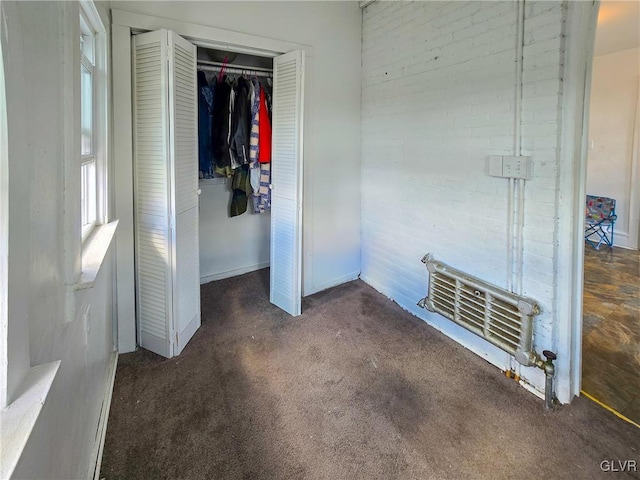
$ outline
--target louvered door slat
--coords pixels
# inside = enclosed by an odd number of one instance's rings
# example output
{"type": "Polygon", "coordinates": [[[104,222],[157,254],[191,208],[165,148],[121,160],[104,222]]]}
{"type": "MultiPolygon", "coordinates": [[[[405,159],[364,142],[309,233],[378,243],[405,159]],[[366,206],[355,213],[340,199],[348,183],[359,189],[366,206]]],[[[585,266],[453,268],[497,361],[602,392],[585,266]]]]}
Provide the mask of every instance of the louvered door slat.
{"type": "Polygon", "coordinates": [[[301,279],[302,171],[302,137],[304,53],[300,51],[294,51],[278,57],[274,58],[274,77],[272,131],[272,194],[271,217],[270,301],[290,314],[297,317],[301,312],[301,279]]]}
{"type": "Polygon", "coordinates": [[[178,215],[197,206],[198,171],[197,156],[197,101],[196,78],[196,52],[195,47],[174,34],[171,36],[173,56],[171,63],[173,88],[172,117],[174,124],[174,130],[175,180],[175,191],[176,213],[178,215]]]}
{"type": "Polygon", "coordinates": [[[196,62],[196,47],[172,32],[169,32],[169,41],[173,55],[170,59],[170,90],[172,151],[174,174],[174,196],[176,216],[175,227],[174,308],[174,327],[176,332],[174,354],[179,354],[199,327],[201,322],[200,307],[199,238],[198,223],[198,175],[196,62]]]}
{"type": "Polygon", "coordinates": [[[170,173],[167,168],[169,152],[168,147],[169,138],[168,111],[167,31],[157,31],[135,36],[134,41],[134,92],[135,96],[134,167],[135,185],[134,197],[136,221],[136,258],[137,304],[139,341],[141,346],[164,356],[171,356],[170,342],[171,294],[171,273],[167,260],[170,256],[171,240],[169,226],[169,191],[170,173]]]}

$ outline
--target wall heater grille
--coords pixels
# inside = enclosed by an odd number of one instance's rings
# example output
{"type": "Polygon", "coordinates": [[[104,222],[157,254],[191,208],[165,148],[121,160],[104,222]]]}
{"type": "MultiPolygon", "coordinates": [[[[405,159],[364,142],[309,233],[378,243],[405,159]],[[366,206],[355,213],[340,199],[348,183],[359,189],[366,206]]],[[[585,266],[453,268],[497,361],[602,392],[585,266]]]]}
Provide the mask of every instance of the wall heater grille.
{"type": "Polygon", "coordinates": [[[528,298],[517,295],[459,271],[433,259],[428,253],[422,260],[426,265],[429,272],[429,284],[428,295],[417,304],[433,312],[438,313],[470,331],[482,337],[491,343],[514,356],[519,363],[528,366],[534,365],[537,357],[532,347],[533,318],[540,312],[536,302],[528,298]]]}

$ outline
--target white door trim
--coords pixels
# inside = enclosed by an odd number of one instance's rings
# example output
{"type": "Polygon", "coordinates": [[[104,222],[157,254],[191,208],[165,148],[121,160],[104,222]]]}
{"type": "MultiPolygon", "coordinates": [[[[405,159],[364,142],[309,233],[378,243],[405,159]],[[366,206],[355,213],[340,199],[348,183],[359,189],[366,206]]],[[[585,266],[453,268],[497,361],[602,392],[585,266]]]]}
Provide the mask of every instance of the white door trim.
{"type": "Polygon", "coordinates": [[[115,201],[114,218],[119,218],[119,226],[116,236],[116,287],[117,309],[117,349],[121,354],[136,350],[137,338],[135,294],[134,246],[133,237],[134,222],[133,185],[133,124],[131,44],[131,31],[129,27],[113,24],[111,28],[112,84],[113,153],[112,157],[114,176],[113,184],[115,201]]]}
{"type": "Polygon", "coordinates": [[[149,31],[161,29],[169,29],[188,40],[197,45],[237,52],[273,57],[294,50],[304,50],[306,56],[313,56],[313,46],[284,41],[212,27],[166,18],[137,13],[112,8],[112,24],[131,28],[132,30],[149,31]]]}
{"type": "Polygon", "coordinates": [[[583,257],[584,253],[584,205],[586,182],[588,126],[591,77],[599,1],[595,0],[591,2],[568,2],[566,41],[564,54],[565,64],[565,73],[562,103],[562,129],[558,196],[557,265],[556,303],[557,335],[555,343],[558,353],[556,394],[561,403],[569,403],[574,396],[580,395],[582,350],[583,257]]]}
{"type": "Polygon", "coordinates": [[[630,203],[628,223],[627,244],[621,247],[637,250],[640,248],[640,150],[640,79],[636,91],[636,110],[635,114],[632,141],[632,147],[631,172],[630,203]]]}

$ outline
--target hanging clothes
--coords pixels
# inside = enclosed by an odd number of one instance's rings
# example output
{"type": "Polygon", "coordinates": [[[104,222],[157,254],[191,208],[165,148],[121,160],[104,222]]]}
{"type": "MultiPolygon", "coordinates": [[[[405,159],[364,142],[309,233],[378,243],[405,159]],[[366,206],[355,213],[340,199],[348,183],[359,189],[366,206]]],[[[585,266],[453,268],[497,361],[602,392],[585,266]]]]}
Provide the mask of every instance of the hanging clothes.
{"type": "Polygon", "coordinates": [[[260,88],[260,99],[259,122],[260,127],[259,132],[259,163],[267,163],[271,162],[271,137],[272,133],[271,128],[271,121],[267,109],[265,95],[265,88],[260,88]]]}
{"type": "Polygon", "coordinates": [[[231,164],[231,159],[229,145],[230,119],[230,101],[232,90],[231,84],[225,75],[221,80],[216,82],[213,103],[212,132],[212,149],[215,173],[227,177],[232,177],[231,164]]]}
{"type": "Polygon", "coordinates": [[[251,108],[250,115],[251,119],[250,140],[249,162],[252,167],[259,167],[258,154],[259,156],[259,127],[260,85],[256,78],[252,78],[250,86],[250,102],[251,108]]]}
{"type": "Polygon", "coordinates": [[[229,211],[231,217],[243,214],[250,208],[253,213],[263,213],[270,209],[271,198],[269,186],[271,179],[271,83],[254,77],[250,79],[242,76],[232,81],[227,75],[217,75],[208,85],[203,71],[198,71],[199,137],[199,154],[200,178],[211,178],[216,175],[231,178],[231,191],[232,195],[229,211]]]}
{"type": "Polygon", "coordinates": [[[242,76],[236,80],[233,90],[233,102],[231,111],[230,146],[232,157],[239,165],[244,165],[249,163],[250,149],[250,133],[252,120],[251,115],[251,107],[249,99],[250,92],[249,89],[250,83],[242,76]]]}
{"type": "Polygon", "coordinates": [[[258,213],[263,213],[270,209],[271,205],[271,191],[270,187],[271,175],[271,163],[263,163],[260,168],[261,168],[260,182],[259,193],[259,198],[256,205],[258,213]]]}
{"type": "Polygon", "coordinates": [[[243,165],[236,169],[234,171],[232,182],[232,198],[230,208],[230,216],[232,217],[240,215],[246,212],[249,197],[251,194],[251,189],[249,177],[249,166],[248,165],[243,165]]]}
{"type": "Polygon", "coordinates": [[[235,154],[235,150],[231,150],[232,138],[234,132],[233,127],[233,114],[235,107],[235,99],[236,95],[235,86],[235,82],[232,82],[232,90],[231,88],[229,103],[227,108],[229,113],[228,118],[229,122],[228,123],[229,128],[228,133],[227,141],[229,145],[229,150],[230,162],[232,171],[238,168],[240,164],[237,159],[235,154]]]}
{"type": "Polygon", "coordinates": [[[213,173],[212,150],[212,128],[213,100],[214,93],[208,83],[204,72],[198,70],[197,74],[198,84],[198,126],[199,160],[199,174],[200,178],[211,178],[213,173]]]}
{"type": "Polygon", "coordinates": [[[260,195],[259,191],[260,181],[260,164],[258,160],[259,148],[259,115],[260,93],[260,85],[255,77],[251,79],[250,88],[251,120],[249,163],[250,167],[250,182],[252,189],[252,203],[254,213],[260,213],[258,206],[260,195]]]}
{"type": "Polygon", "coordinates": [[[272,118],[272,94],[273,84],[271,78],[267,78],[263,83],[263,87],[265,91],[265,97],[268,114],[270,122],[272,118]]]}

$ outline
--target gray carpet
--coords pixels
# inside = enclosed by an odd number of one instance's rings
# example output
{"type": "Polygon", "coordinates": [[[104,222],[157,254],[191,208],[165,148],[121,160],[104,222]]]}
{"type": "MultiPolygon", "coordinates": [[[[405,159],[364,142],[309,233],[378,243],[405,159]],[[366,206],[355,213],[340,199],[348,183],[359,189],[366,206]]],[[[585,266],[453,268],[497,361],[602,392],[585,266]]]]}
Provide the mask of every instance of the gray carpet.
{"type": "MultiPolygon", "coordinates": [[[[312,296],[304,300],[302,317],[290,317],[268,303],[268,269],[202,286],[203,325],[179,357],[168,360],[143,350],[120,356],[109,420],[101,474],[106,479],[518,479],[574,479],[613,478],[600,470],[600,461],[607,459],[640,461],[640,431],[583,398],[545,415],[541,402],[495,368],[409,314],[359,280],[312,296]]],[[[640,473],[615,473],[615,478],[638,478],[640,473]]]]}

